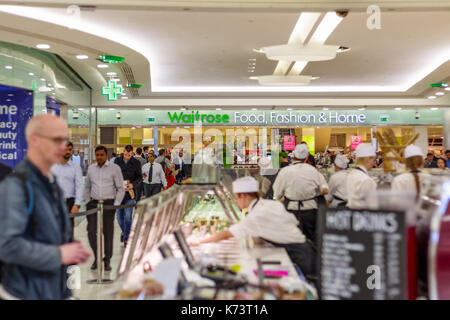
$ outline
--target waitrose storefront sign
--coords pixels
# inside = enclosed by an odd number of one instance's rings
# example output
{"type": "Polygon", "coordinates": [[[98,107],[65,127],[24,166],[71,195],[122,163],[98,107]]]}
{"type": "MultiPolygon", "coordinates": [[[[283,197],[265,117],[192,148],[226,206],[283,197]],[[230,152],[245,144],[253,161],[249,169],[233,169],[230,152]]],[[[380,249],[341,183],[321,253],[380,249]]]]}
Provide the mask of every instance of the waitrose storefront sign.
{"type": "MultiPolygon", "coordinates": [[[[252,111],[238,110],[230,111],[186,110],[182,111],[154,110],[131,110],[121,109],[121,119],[116,118],[117,110],[98,109],[98,125],[135,125],[152,126],[156,125],[173,126],[186,126],[200,124],[207,126],[324,126],[361,126],[384,125],[443,125],[443,110],[432,110],[426,109],[420,110],[350,110],[310,111],[275,111],[271,110],[263,111],[252,111]],[[419,117],[415,114],[419,111],[419,117]]],[[[74,119],[69,109],[69,123],[75,125],[83,124],[84,118],[74,119]]]]}

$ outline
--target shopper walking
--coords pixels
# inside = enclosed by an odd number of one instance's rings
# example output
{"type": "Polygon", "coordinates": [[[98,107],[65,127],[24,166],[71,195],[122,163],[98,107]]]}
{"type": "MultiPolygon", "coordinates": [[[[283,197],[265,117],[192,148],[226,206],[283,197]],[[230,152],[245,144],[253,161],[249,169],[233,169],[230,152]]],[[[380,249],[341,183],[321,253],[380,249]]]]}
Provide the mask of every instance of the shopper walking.
{"type": "Polygon", "coordinates": [[[347,199],[348,201],[347,206],[352,209],[363,209],[368,207],[365,198],[368,193],[376,191],[377,185],[375,181],[370,177],[368,173],[373,167],[375,163],[376,155],[373,146],[369,143],[362,143],[356,147],[356,159],[355,163],[356,167],[349,173],[346,181],[347,195],[347,199]]]}
{"type": "Polygon", "coordinates": [[[117,156],[117,154],[113,152],[112,155],[112,156],[109,161],[113,163],[115,163],[115,160],[117,156]]]}
{"type": "Polygon", "coordinates": [[[170,162],[167,158],[167,153],[165,149],[160,149],[159,151],[159,155],[155,160],[156,163],[158,163],[163,167],[163,171],[166,172],[166,169],[170,167],[170,162]]]}
{"type": "MultiPolygon", "coordinates": [[[[107,160],[107,149],[103,146],[98,146],[95,150],[95,154],[97,162],[89,166],[86,179],[86,185],[84,198],[89,201],[86,208],[89,210],[97,207],[99,200],[103,200],[104,206],[112,205],[116,206],[120,205],[124,197],[125,192],[124,187],[124,182],[121,170],[119,166],[107,160]]],[[[103,230],[105,254],[104,261],[105,271],[111,271],[110,262],[113,250],[114,219],[115,209],[103,209],[103,230]]],[[[97,257],[97,214],[87,215],[87,230],[90,245],[94,253],[95,260],[91,267],[91,271],[97,269],[97,259],[103,257],[97,257]]]]}
{"type": "Polygon", "coordinates": [[[346,180],[348,175],[348,171],[346,170],[348,166],[348,160],[345,156],[338,154],[334,161],[335,174],[331,176],[328,182],[329,192],[326,196],[326,200],[330,203],[330,208],[345,208],[347,201],[347,193],[346,180]]]}
{"type": "Polygon", "coordinates": [[[436,160],[433,152],[428,152],[424,163],[424,167],[427,168],[437,168],[437,165],[436,160]]]}
{"type": "MultiPolygon", "coordinates": [[[[73,214],[78,212],[83,201],[83,176],[81,167],[72,161],[71,161],[73,146],[72,142],[68,142],[66,146],[66,150],[59,163],[55,164],[51,169],[52,174],[54,174],[59,185],[63,191],[65,201],[69,212],[73,214]]],[[[74,219],[72,216],[70,220],[72,228],[72,239],[74,235],[74,219]]]]}
{"type": "Polygon", "coordinates": [[[404,153],[406,167],[409,172],[401,174],[395,177],[392,182],[391,187],[393,190],[408,191],[416,193],[416,200],[419,199],[422,188],[421,186],[425,178],[429,175],[420,171],[424,168],[424,164],[423,153],[419,146],[411,145],[405,148],[404,153]]]}
{"type": "Polygon", "coordinates": [[[72,162],[80,166],[81,166],[81,158],[79,154],[79,151],[77,150],[76,149],[72,156],[72,162]]]}
{"type": "Polygon", "coordinates": [[[448,168],[446,164],[446,160],[444,158],[438,157],[436,161],[436,166],[438,169],[447,170],[448,170],[448,168]]]}
{"type": "Polygon", "coordinates": [[[50,171],[54,164],[59,162],[65,151],[68,135],[67,123],[58,116],[43,114],[34,117],[28,121],[25,131],[28,148],[26,158],[16,166],[15,172],[0,183],[0,201],[2,208],[0,212],[0,259],[3,263],[3,270],[0,288],[0,299],[67,299],[71,296],[71,292],[67,285],[68,275],[66,266],[84,263],[88,260],[90,254],[80,242],[70,242],[71,234],[71,229],[63,194],[50,171]]]}
{"type": "MultiPolygon", "coordinates": [[[[136,150],[136,155],[134,158],[138,160],[140,163],[141,167],[148,162],[146,158],[144,158],[144,154],[142,148],[138,147],[136,150]]],[[[139,202],[142,196],[143,192],[143,183],[142,181],[135,187],[136,191],[136,202],[139,202]]]]}
{"type": "Polygon", "coordinates": [[[300,223],[299,226],[307,238],[314,242],[315,240],[317,211],[319,207],[319,198],[328,193],[328,185],[322,174],[315,168],[306,162],[308,158],[309,152],[307,145],[303,144],[298,144],[293,152],[294,158],[292,164],[280,170],[273,186],[275,199],[279,200],[283,198],[286,209],[294,214],[300,223]]]}
{"type": "Polygon", "coordinates": [[[146,197],[150,197],[162,191],[162,187],[166,188],[167,186],[166,176],[161,165],[155,161],[155,158],[153,154],[149,153],[148,156],[150,161],[142,167],[142,173],[144,185],[144,192],[146,197]]]}
{"type": "MultiPolygon", "coordinates": [[[[137,193],[142,182],[141,162],[132,156],[133,148],[131,145],[127,145],[124,150],[123,156],[115,160],[115,162],[121,169],[123,177],[125,181],[125,195],[121,204],[122,205],[129,205],[136,204],[136,199],[137,193]]],[[[117,219],[123,234],[121,238],[126,248],[131,227],[134,208],[130,206],[130,208],[117,209],[117,219]]]]}
{"type": "Polygon", "coordinates": [[[305,145],[307,147],[308,151],[308,156],[306,161],[304,162],[307,163],[314,167],[316,166],[316,164],[314,156],[309,153],[309,147],[305,141],[302,141],[301,144],[305,145]]]}
{"type": "Polygon", "coordinates": [[[450,150],[446,150],[445,153],[446,165],[449,169],[450,167],[450,150]]]}
{"type": "Polygon", "coordinates": [[[142,156],[146,161],[147,163],[148,161],[148,156],[149,148],[148,146],[144,146],[143,148],[143,152],[142,156]]]}

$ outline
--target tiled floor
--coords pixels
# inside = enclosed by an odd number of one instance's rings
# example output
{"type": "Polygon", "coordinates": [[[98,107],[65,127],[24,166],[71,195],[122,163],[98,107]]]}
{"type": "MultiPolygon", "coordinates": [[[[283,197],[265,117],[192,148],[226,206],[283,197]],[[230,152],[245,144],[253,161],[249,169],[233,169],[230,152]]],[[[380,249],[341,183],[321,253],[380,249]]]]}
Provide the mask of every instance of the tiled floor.
{"type": "MultiPolygon", "coordinates": [[[[80,289],[74,289],[73,294],[74,298],[84,300],[114,299],[115,298],[107,293],[115,284],[88,284],[86,280],[97,279],[97,270],[91,272],[90,268],[94,260],[94,256],[92,255],[88,262],[82,265],[79,265],[81,278],[80,285],[80,289]]],[[[117,275],[117,270],[124,250],[123,245],[120,241],[121,230],[115,218],[115,220],[113,255],[111,262],[112,272],[103,272],[103,278],[115,279],[117,275]]],[[[75,239],[79,240],[91,251],[88,240],[87,233],[87,222],[84,216],[78,224],[76,221],[75,234],[75,239]]]]}

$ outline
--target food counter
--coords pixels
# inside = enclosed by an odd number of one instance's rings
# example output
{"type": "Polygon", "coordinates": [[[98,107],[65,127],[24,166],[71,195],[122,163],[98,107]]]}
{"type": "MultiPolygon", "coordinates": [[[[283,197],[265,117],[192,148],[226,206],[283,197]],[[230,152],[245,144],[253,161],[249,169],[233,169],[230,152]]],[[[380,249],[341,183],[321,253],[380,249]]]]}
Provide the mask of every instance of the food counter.
{"type": "Polygon", "coordinates": [[[233,238],[216,243],[208,243],[195,246],[188,244],[188,254],[173,233],[182,234],[186,244],[207,236],[211,233],[219,231],[241,220],[243,216],[235,202],[234,197],[223,183],[208,184],[177,185],[157,195],[142,201],[138,204],[134,218],[128,247],[126,248],[119,267],[118,276],[114,289],[115,297],[123,299],[313,299],[317,297],[314,287],[306,283],[301,273],[292,263],[285,249],[273,247],[263,242],[257,243],[251,238],[240,241],[233,238]],[[176,294],[166,294],[163,280],[159,282],[157,274],[162,272],[157,268],[165,263],[175,265],[181,263],[181,272],[175,273],[180,279],[176,294]],[[262,271],[263,277],[258,276],[258,266],[262,271]],[[192,254],[192,262],[184,257],[192,254]]]}

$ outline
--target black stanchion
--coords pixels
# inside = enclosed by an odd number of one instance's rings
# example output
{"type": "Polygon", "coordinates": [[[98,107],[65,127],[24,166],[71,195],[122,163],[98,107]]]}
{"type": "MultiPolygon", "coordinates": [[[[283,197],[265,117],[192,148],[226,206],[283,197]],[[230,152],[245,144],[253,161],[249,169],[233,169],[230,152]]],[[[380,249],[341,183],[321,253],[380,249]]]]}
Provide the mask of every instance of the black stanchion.
{"type": "Polygon", "coordinates": [[[114,281],[110,279],[103,279],[103,263],[102,265],[103,250],[103,200],[99,200],[97,207],[97,279],[86,280],[88,284],[110,284],[114,281]]]}

